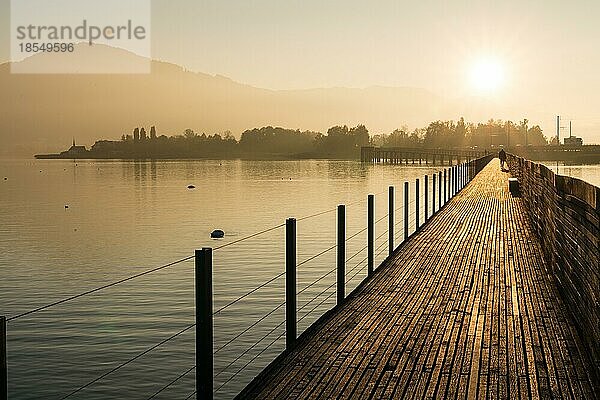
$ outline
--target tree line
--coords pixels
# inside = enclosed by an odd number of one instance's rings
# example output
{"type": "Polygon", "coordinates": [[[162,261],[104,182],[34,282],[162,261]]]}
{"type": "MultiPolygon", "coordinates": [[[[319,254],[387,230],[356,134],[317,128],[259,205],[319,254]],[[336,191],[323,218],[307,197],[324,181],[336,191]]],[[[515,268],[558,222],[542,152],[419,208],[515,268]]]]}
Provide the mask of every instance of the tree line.
{"type": "Polygon", "coordinates": [[[467,123],[462,117],[458,122],[452,121],[438,121],[432,122],[425,128],[420,128],[410,131],[406,126],[395,130],[389,134],[374,135],[370,141],[374,146],[393,147],[438,148],[488,148],[502,145],[507,147],[518,146],[542,146],[548,144],[547,140],[538,124],[528,128],[528,119],[517,122],[490,119],[487,123],[467,123]]]}
{"type": "Polygon", "coordinates": [[[144,128],[135,128],[132,133],[122,135],[121,141],[98,141],[91,149],[92,153],[109,155],[118,157],[179,158],[204,158],[208,157],[229,158],[330,158],[352,159],[360,157],[360,147],[366,146],[429,148],[486,148],[502,145],[507,146],[544,145],[548,142],[538,124],[528,128],[528,121],[524,120],[517,123],[492,119],[485,123],[466,123],[462,117],[459,121],[433,121],[425,128],[418,128],[411,131],[404,126],[390,133],[370,135],[366,127],[361,124],[354,127],[343,125],[333,126],[324,134],[320,132],[296,130],[269,126],[247,130],[242,133],[240,139],[236,140],[230,132],[209,135],[188,129],[178,135],[169,136],[157,134],[155,127],[151,127],[148,134],[144,128]]]}
{"type": "Polygon", "coordinates": [[[182,134],[173,136],[157,135],[154,126],[150,130],[150,135],[147,135],[144,128],[135,128],[132,134],[122,135],[120,142],[98,141],[92,148],[92,152],[98,153],[107,152],[120,156],[124,154],[139,157],[181,158],[208,157],[234,158],[238,157],[249,158],[336,158],[349,159],[358,157],[361,147],[370,145],[369,133],[364,124],[349,128],[347,125],[331,127],[326,134],[312,131],[303,131],[270,126],[243,131],[238,141],[228,132],[210,135],[197,133],[191,129],[186,129],[182,134]]]}

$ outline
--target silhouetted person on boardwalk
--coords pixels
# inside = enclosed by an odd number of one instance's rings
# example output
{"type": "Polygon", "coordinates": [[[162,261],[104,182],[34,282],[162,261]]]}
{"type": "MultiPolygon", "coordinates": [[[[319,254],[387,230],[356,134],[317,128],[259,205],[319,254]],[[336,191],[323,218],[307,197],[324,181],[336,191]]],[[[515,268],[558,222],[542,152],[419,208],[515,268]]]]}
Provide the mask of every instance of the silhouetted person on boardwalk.
{"type": "Polygon", "coordinates": [[[500,160],[500,164],[501,170],[505,171],[504,165],[506,162],[506,151],[505,153],[504,149],[501,149],[498,155],[498,156],[500,160]]]}

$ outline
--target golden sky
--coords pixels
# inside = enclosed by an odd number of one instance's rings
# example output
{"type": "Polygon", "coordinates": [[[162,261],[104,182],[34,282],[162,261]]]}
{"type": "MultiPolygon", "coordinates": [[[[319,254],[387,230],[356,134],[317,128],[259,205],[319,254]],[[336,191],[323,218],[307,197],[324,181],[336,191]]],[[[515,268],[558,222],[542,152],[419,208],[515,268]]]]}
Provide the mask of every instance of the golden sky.
{"type": "MultiPolygon", "coordinates": [[[[450,98],[482,96],[510,110],[505,117],[515,120],[526,117],[545,128],[546,135],[554,134],[555,114],[573,122],[574,132],[590,142],[600,142],[600,80],[597,75],[600,70],[600,25],[597,20],[600,13],[600,2],[591,0],[575,1],[540,0],[468,1],[457,0],[439,1],[355,1],[216,0],[212,1],[184,0],[154,0],[152,4],[152,58],[180,64],[191,70],[227,76],[241,83],[272,89],[297,89],[321,87],[365,87],[377,85],[424,88],[436,94],[450,98]]],[[[3,38],[0,42],[0,61],[9,60],[9,0],[0,0],[0,22],[3,38]]]]}

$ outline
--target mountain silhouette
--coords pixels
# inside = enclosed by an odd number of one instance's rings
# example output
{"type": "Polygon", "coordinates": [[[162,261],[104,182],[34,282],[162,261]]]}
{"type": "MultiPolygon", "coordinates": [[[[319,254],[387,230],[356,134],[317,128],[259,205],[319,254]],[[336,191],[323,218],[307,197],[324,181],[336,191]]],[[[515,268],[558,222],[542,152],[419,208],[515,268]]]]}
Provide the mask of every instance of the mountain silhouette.
{"type": "MultiPolygon", "coordinates": [[[[360,88],[331,88],[296,90],[271,90],[258,88],[236,82],[228,78],[189,71],[178,65],[152,60],[150,74],[13,74],[10,63],[0,64],[0,152],[7,154],[29,154],[62,150],[75,138],[78,144],[90,145],[97,139],[117,139],[137,126],[157,126],[158,134],[179,134],[188,127],[198,132],[215,133],[230,131],[237,137],[246,129],[269,125],[325,132],[329,126],[340,124],[354,125],[365,124],[372,133],[388,133],[404,124],[413,127],[421,127],[436,119],[457,119],[456,107],[439,97],[423,89],[379,87],[360,88]]],[[[101,45],[89,46],[79,43],[68,62],[101,63],[126,66],[148,60],[124,50],[101,45]]],[[[43,63],[61,54],[41,53],[24,60],[19,63],[43,63]]],[[[27,69],[27,64],[18,67],[27,69]]]]}

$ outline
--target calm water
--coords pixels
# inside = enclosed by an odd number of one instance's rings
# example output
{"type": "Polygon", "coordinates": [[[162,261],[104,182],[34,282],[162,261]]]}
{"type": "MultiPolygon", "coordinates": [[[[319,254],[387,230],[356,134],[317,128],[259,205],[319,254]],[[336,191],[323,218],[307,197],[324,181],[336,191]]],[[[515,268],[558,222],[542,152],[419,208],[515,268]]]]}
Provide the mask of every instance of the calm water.
{"type": "MultiPolygon", "coordinates": [[[[346,161],[181,161],[145,162],[41,160],[0,161],[0,315],[10,316],[193,254],[193,250],[204,246],[216,247],[283,223],[286,217],[301,217],[335,208],[340,202],[347,205],[347,236],[364,228],[366,221],[366,194],[376,192],[376,218],[387,214],[387,185],[396,185],[396,208],[401,206],[403,182],[440,170],[439,166],[368,166],[346,161]],[[227,233],[224,239],[210,240],[209,233],[218,227],[227,233]]],[[[8,323],[9,398],[13,399],[59,399],[194,322],[193,262],[189,261],[44,311],[8,323]]],[[[117,398],[146,399],[194,365],[194,328],[69,398],[92,399],[117,398]]],[[[284,267],[284,229],[280,228],[214,252],[215,309],[280,273],[284,267]]],[[[279,308],[240,338],[217,352],[215,359],[217,398],[231,398],[284,348],[284,307],[279,308]]],[[[215,316],[215,351],[283,302],[284,281],[282,277],[215,316]]],[[[335,211],[298,222],[298,258],[299,262],[335,244],[335,211]]],[[[300,333],[335,303],[335,274],[330,274],[298,297],[300,333]]],[[[366,243],[366,231],[348,242],[348,292],[364,278],[366,270],[366,250],[356,254],[366,243]]],[[[298,268],[299,290],[335,267],[335,251],[330,251],[298,268]]],[[[155,398],[184,398],[194,390],[193,371],[155,398]]],[[[387,218],[376,225],[377,246],[380,250],[376,265],[385,257],[387,218]]],[[[396,230],[398,240],[402,234],[401,223],[396,230]]]]}
{"type": "Polygon", "coordinates": [[[600,186],[600,165],[565,165],[561,162],[558,163],[554,162],[544,162],[544,165],[552,169],[553,172],[557,172],[562,175],[570,176],[581,179],[590,183],[596,186],[600,186]]]}

